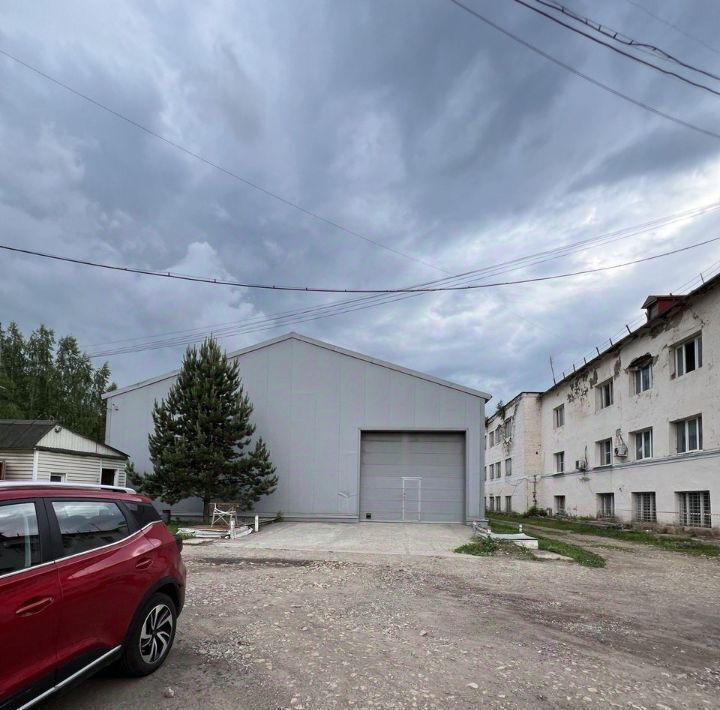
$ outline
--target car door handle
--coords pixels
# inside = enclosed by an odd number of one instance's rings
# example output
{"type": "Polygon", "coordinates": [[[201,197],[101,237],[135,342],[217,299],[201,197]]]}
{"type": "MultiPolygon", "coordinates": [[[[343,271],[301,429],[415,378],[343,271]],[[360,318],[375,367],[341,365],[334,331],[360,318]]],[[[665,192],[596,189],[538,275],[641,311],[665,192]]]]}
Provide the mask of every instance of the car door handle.
{"type": "Polygon", "coordinates": [[[54,602],[54,597],[47,597],[39,599],[35,599],[26,603],[18,608],[15,613],[19,616],[30,616],[41,612],[54,602]]]}
{"type": "Polygon", "coordinates": [[[136,568],[139,569],[146,569],[152,565],[152,559],[150,558],[142,558],[136,562],[136,568]]]}

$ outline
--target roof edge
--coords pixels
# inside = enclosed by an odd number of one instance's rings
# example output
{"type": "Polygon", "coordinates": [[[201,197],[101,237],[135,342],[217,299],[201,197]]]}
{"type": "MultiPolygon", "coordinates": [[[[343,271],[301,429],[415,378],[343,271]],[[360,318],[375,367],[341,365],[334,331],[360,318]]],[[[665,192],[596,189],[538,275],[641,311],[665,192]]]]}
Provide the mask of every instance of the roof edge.
{"type": "MultiPolygon", "coordinates": [[[[347,349],[292,331],[280,336],[228,353],[226,358],[235,358],[251,352],[265,348],[287,340],[296,340],[344,355],[358,359],[452,389],[481,398],[486,402],[493,398],[490,394],[424,373],[347,349]]],[[[160,382],[175,377],[180,372],[179,368],[170,372],[117,389],[103,394],[102,399],[108,400],[116,396],[160,382]]]]}

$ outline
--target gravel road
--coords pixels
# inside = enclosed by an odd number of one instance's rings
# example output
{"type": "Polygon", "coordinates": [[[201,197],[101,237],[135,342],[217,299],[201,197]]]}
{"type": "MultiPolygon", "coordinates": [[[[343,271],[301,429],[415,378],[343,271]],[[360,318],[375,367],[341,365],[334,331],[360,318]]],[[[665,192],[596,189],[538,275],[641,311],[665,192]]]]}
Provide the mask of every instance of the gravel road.
{"type": "Polygon", "coordinates": [[[170,659],[157,674],[137,682],[102,675],[43,706],[47,710],[163,708],[169,710],[218,709],[433,708],[613,708],[720,708],[720,562],[670,553],[648,547],[591,537],[608,563],[606,569],[588,569],[566,562],[539,562],[502,558],[400,556],[249,549],[232,542],[185,548],[189,575],[188,601],[170,659]]]}

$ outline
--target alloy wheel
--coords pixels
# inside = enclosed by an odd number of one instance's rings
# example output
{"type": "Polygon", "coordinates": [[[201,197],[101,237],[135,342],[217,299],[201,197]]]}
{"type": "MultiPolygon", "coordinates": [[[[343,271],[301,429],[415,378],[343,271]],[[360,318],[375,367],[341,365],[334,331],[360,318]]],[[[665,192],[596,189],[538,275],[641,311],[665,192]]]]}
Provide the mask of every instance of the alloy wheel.
{"type": "Polygon", "coordinates": [[[168,651],[172,637],[174,622],[171,610],[166,604],[160,603],[151,609],[143,623],[140,638],[140,655],[147,664],[153,665],[159,662],[168,651]]]}

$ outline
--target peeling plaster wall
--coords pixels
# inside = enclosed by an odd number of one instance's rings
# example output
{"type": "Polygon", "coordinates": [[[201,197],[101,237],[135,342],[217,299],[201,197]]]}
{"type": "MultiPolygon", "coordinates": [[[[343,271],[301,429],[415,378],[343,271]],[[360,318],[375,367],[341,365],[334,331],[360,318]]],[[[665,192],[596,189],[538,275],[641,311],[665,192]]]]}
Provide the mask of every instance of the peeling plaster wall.
{"type": "Polygon", "coordinates": [[[541,436],[543,443],[543,479],[540,487],[543,507],[552,508],[554,495],[565,495],[567,512],[578,515],[596,515],[598,492],[614,492],[617,517],[631,519],[631,492],[655,491],[659,522],[677,522],[677,491],[710,490],[714,526],[720,525],[720,373],[720,346],[720,289],[716,288],[699,297],[681,313],[658,321],[658,325],[603,356],[591,367],[546,393],[541,397],[541,436]],[[677,455],[673,422],[699,414],[703,420],[703,454],[677,455]],[[682,376],[675,374],[675,345],[702,331],[703,367],[682,376]],[[630,363],[647,353],[653,359],[653,382],[650,390],[634,395],[630,363]],[[616,429],[620,429],[629,452],[626,458],[613,457],[613,466],[600,468],[598,441],[612,437],[614,447],[616,429]],[[651,427],[653,431],[653,459],[648,462],[636,462],[633,432],[651,427]],[[612,378],[615,399],[611,406],[600,410],[597,386],[612,378]],[[565,476],[555,476],[555,452],[565,451],[565,476]],[[565,408],[565,426],[554,428],[553,410],[562,403],[565,408]],[[576,460],[584,459],[587,450],[588,472],[574,473],[576,460]]]}
{"type": "MultiPolygon", "coordinates": [[[[538,393],[522,393],[507,405],[505,417],[513,417],[513,435],[508,446],[501,444],[489,447],[486,451],[486,470],[488,478],[485,483],[485,496],[501,496],[502,511],[505,510],[506,496],[512,496],[512,509],[516,512],[523,512],[533,505],[533,489],[535,485],[535,476],[542,472],[540,397],[538,393]],[[501,462],[501,479],[489,480],[489,464],[501,462]],[[512,458],[512,476],[506,476],[505,463],[506,458],[512,458]]],[[[487,429],[488,434],[502,424],[501,419],[496,413],[489,418],[487,429]]]]}

